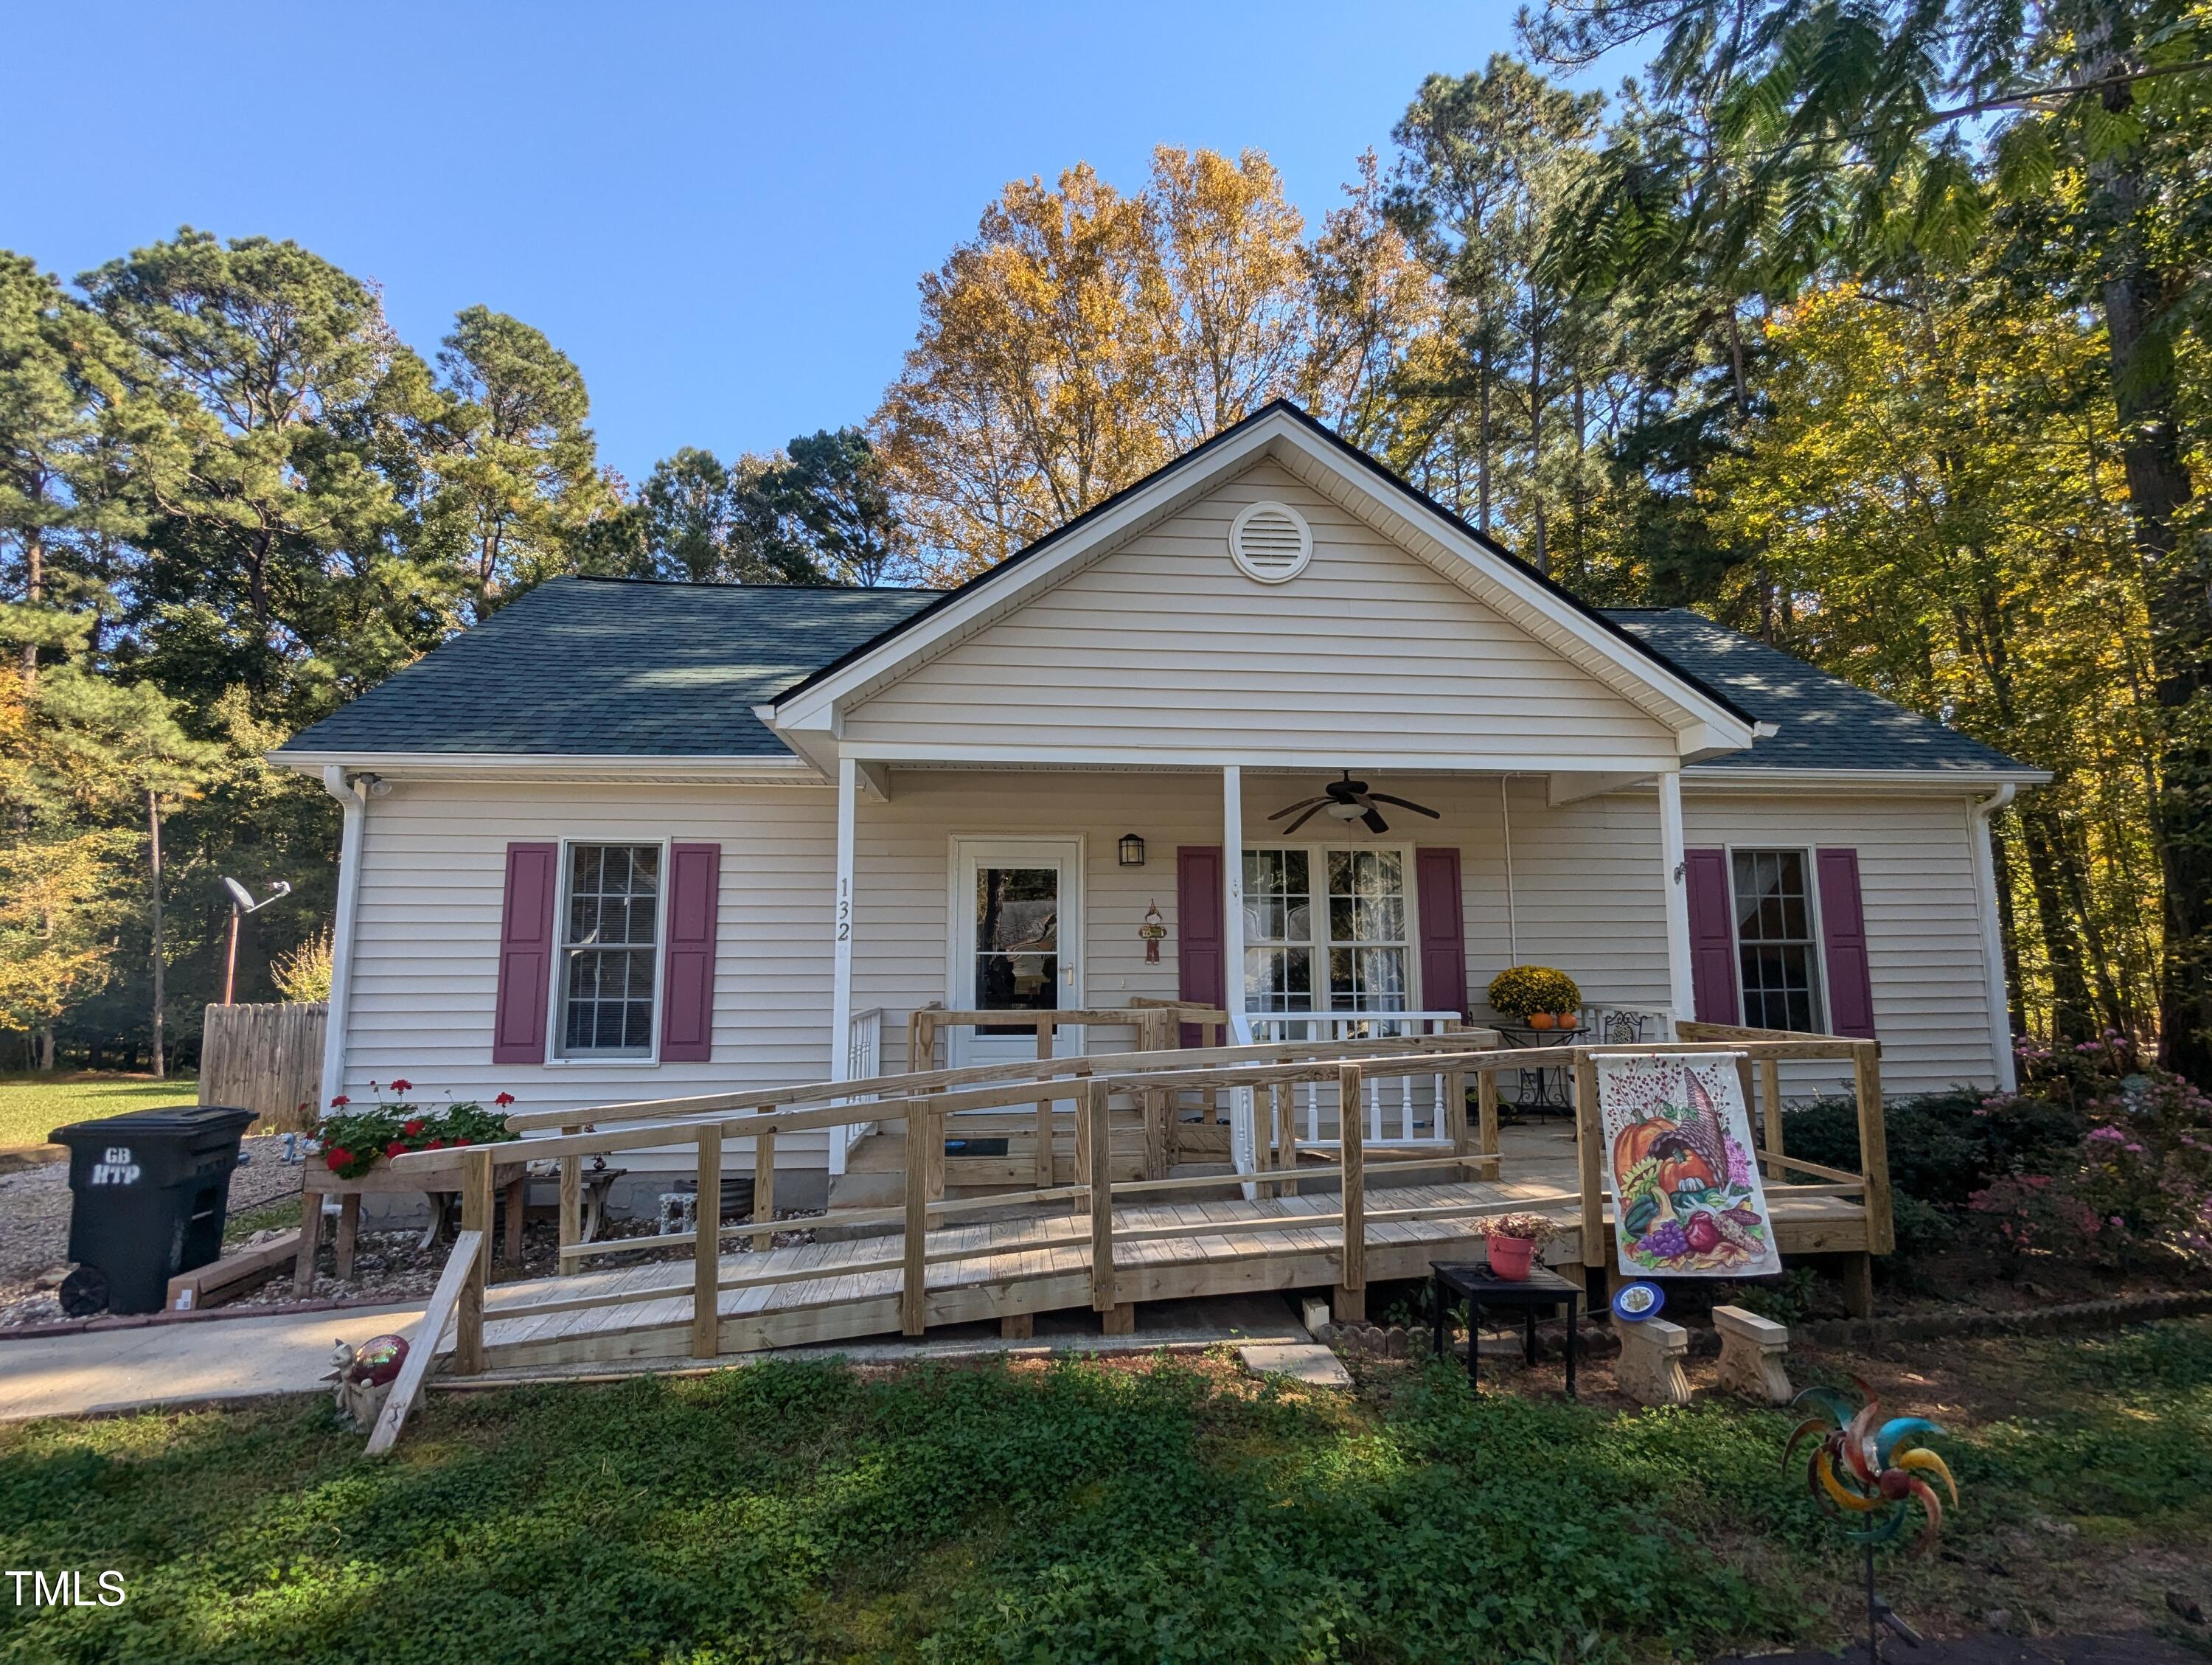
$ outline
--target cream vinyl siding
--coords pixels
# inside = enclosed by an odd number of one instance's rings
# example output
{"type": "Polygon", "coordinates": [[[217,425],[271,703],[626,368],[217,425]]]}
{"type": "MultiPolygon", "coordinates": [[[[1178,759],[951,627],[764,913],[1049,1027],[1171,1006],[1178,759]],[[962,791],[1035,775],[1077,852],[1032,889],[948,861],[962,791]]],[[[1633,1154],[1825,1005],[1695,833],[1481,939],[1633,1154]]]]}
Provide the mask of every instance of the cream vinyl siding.
{"type": "Polygon", "coordinates": [[[549,1109],[823,1079],[830,1054],[830,958],[828,944],[834,864],[834,793],[826,789],[402,782],[367,810],[343,1090],[358,1103],[370,1101],[369,1082],[405,1078],[422,1103],[514,1094],[522,1109],[549,1109]],[[656,1065],[648,1059],[494,1066],[490,1060],[507,846],[511,842],[708,841],[722,846],[712,1061],[656,1065]]]}
{"type": "MultiPolygon", "coordinates": [[[[943,1000],[947,975],[947,867],[955,836],[1085,836],[1085,1004],[1112,1008],[1137,997],[1174,998],[1178,984],[1177,847],[1221,843],[1221,782],[1215,773],[999,772],[908,769],[894,772],[892,802],[858,805],[854,919],[854,1007],[884,1006],[886,1060],[903,1064],[905,1018],[920,1000],[943,1000]],[[1148,904],[1156,902],[1170,927],[1158,964],[1146,964],[1139,933],[1148,904]],[[1121,868],[1115,846],[1128,831],[1146,838],[1148,857],[1143,868],[1121,868]]],[[[1598,1000],[1663,1005],[1667,975],[1656,798],[1606,797],[1549,811],[1541,779],[1510,781],[1520,939],[1524,960],[1540,945],[1598,1000]]],[[[1372,841],[1363,829],[1346,837],[1320,817],[1286,842],[1268,813],[1317,791],[1324,774],[1245,773],[1245,844],[1458,846],[1472,994],[1479,1007],[1487,981],[1510,963],[1498,780],[1366,770],[1370,784],[1442,811],[1440,823],[1391,809],[1389,835],[1372,841]]],[[[1106,1030],[1089,1049],[1126,1044],[1128,1036],[1106,1030]]]]}
{"type": "MultiPolygon", "coordinates": [[[[1685,782],[1686,843],[1692,848],[1854,848],[1857,854],[1877,1038],[1881,1042],[1883,1086],[1887,1095],[1939,1091],[1961,1085],[1986,1089],[1994,1085],[1996,1066],[1977,888],[1970,854],[1967,803],[1962,798],[1695,791],[1693,774],[1685,782]]],[[[1840,1073],[1808,1065],[1793,1072],[1788,1091],[1825,1090],[1840,1084],[1840,1073]]]]}
{"type": "Polygon", "coordinates": [[[1310,756],[1317,764],[1462,757],[1625,767],[1674,757],[1672,732],[1273,463],[1262,462],[1189,509],[1123,545],[846,712],[842,738],[859,752],[1096,761],[1165,752],[1310,756]],[[1263,498],[1291,503],[1313,528],[1313,562],[1287,584],[1255,583],[1233,564],[1226,542],[1236,513],[1263,498]]]}
{"type": "MultiPolygon", "coordinates": [[[[404,1076],[428,1103],[512,1092],[526,1109],[555,1109],[820,1079],[829,1073],[835,795],[826,789],[473,783],[402,783],[369,805],[365,829],[343,1091],[367,1103],[369,1083],[404,1076]],[[511,841],[714,841],[722,849],[713,1060],[657,1066],[638,1060],[495,1066],[489,1062],[506,848],[511,841]]],[[[1220,843],[1221,784],[1215,772],[998,771],[895,769],[892,801],[856,805],[854,1006],[884,1008],[884,1066],[904,1067],[907,1016],[947,992],[949,870],[953,837],[1084,836],[1084,1000],[1097,1007],[1177,993],[1177,847],[1220,843]],[[1170,927],[1158,964],[1147,964],[1138,928],[1155,902],[1170,927]],[[1143,868],[1120,867],[1116,843],[1132,831],[1147,842],[1143,868]]],[[[1685,788],[1690,844],[1857,849],[1886,1088],[1896,1094],[1990,1082],[1993,1067],[1965,801],[1956,799],[1702,792],[1685,788]]],[[[1656,794],[1630,790],[1550,809],[1542,778],[1508,779],[1520,961],[1565,969],[1593,1002],[1663,1006],[1668,999],[1656,794]]],[[[1363,768],[1373,785],[1443,811],[1441,823],[1393,810],[1387,843],[1459,848],[1469,988],[1479,1018],[1487,981],[1513,961],[1506,904],[1506,844],[1498,779],[1363,768]]],[[[1267,813],[1317,790],[1326,774],[1246,772],[1245,844],[1284,842],[1267,813]]],[[[1808,1096],[1835,1084],[1815,1065],[1791,1072],[1789,1091],[1808,1096]]],[[[1360,844],[1365,833],[1335,837],[1316,820],[1294,842],[1360,844]]],[[[1110,1030],[1094,1037],[1092,1050],[1127,1044],[1110,1030]]],[[[823,1161],[819,1139],[797,1164],[823,1161]]]]}

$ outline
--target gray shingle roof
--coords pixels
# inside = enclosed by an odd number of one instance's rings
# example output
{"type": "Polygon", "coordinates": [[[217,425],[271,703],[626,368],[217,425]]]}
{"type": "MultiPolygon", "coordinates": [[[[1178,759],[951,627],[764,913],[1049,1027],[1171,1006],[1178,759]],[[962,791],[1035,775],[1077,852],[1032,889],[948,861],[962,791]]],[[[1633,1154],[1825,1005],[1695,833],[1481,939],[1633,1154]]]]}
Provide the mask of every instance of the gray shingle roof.
{"type": "MultiPolygon", "coordinates": [[[[734,757],[788,755],[750,709],[942,599],[942,591],[694,585],[574,578],[547,582],[292,738],[282,750],[295,752],[734,757]]],[[[1605,617],[1660,657],[1780,731],[1713,766],[1982,772],[2022,768],[1998,752],[1923,716],[1685,610],[1607,610],[1605,617]]]]}
{"type": "Polygon", "coordinates": [[[746,757],[789,754],[751,711],[803,676],[941,597],[937,591],[674,584],[566,577],[546,582],[291,738],[283,751],[746,757]]]}
{"type": "Polygon", "coordinates": [[[1714,758],[1707,767],[1960,772],[2019,771],[2027,767],[1942,724],[1685,609],[1606,609],[1606,617],[1681,669],[1724,692],[1753,717],[1777,725],[1778,734],[1756,741],[1751,750],[1714,758]]]}

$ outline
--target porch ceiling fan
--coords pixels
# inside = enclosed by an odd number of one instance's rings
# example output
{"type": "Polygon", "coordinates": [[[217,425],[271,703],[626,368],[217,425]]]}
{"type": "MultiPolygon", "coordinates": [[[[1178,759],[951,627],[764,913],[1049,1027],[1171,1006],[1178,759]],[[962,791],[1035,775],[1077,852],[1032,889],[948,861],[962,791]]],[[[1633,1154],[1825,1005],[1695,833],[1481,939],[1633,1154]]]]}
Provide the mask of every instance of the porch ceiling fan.
{"type": "Polygon", "coordinates": [[[1298,801],[1270,814],[1270,822],[1296,815],[1283,830],[1285,835],[1294,832],[1315,815],[1326,811],[1341,822],[1360,821],[1375,835],[1388,831],[1389,824],[1375,806],[1378,804],[1392,805],[1431,818],[1441,818],[1438,811],[1402,798],[1382,793],[1370,793],[1366,781],[1352,780],[1347,769],[1338,781],[1327,783],[1322,795],[1298,801]]]}

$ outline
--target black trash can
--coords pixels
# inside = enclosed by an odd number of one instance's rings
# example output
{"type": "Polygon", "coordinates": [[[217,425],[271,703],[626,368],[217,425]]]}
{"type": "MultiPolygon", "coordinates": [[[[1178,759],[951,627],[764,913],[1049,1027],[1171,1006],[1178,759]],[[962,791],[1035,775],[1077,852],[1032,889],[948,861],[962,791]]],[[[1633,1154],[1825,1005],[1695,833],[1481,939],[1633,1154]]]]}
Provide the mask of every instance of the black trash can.
{"type": "Polygon", "coordinates": [[[244,1130],[255,1118],[252,1110],[185,1105],[85,1121],[55,1129],[49,1138],[70,1151],[70,1183],[74,1196],[67,1253],[76,1264],[59,1291],[64,1310],[77,1317],[101,1310],[130,1315],[161,1310],[169,1278],[219,1258],[226,1217],[228,1187],[244,1130]]]}

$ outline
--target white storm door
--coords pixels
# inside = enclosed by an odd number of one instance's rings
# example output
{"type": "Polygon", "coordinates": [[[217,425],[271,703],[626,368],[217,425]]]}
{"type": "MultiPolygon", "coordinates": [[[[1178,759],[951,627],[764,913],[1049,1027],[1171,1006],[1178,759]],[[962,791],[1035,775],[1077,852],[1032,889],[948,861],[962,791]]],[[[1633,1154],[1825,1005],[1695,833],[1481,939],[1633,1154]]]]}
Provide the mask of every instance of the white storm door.
{"type": "MultiPolygon", "coordinates": [[[[984,839],[955,840],[949,922],[948,1005],[957,1010],[1006,1011],[1007,1023],[952,1030],[947,1061],[957,1067],[1036,1056],[1036,1020],[1040,1014],[1081,1006],[1082,840],[1073,838],[984,839]]],[[[1082,1051],[1082,1031],[1070,1025],[1055,1036],[1054,1054],[1066,1056],[1082,1051]]]]}

